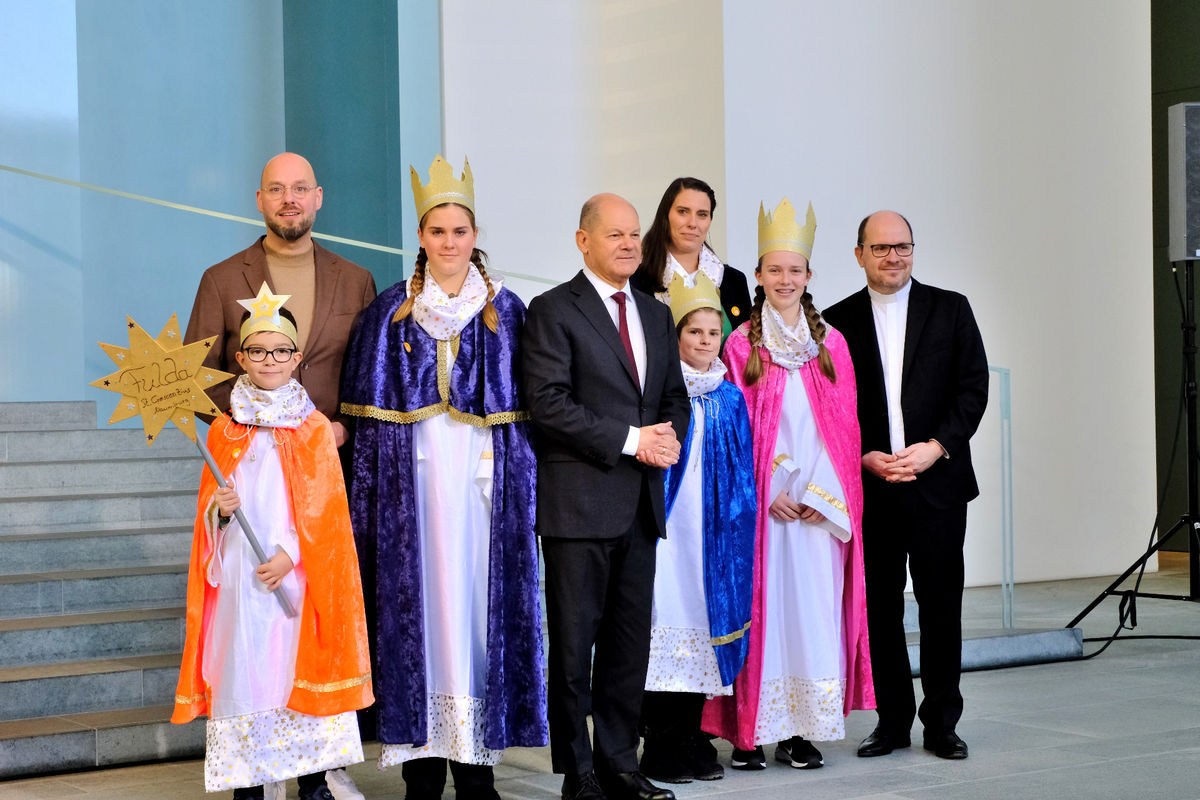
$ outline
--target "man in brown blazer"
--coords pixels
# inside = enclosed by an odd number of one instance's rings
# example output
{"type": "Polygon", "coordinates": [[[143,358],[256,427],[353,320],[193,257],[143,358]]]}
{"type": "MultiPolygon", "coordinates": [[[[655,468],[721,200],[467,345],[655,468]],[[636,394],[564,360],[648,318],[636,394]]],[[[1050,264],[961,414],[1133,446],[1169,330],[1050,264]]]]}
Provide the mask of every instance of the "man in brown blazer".
{"type": "MultiPolygon", "coordinates": [[[[190,342],[216,335],[217,339],[204,365],[236,374],[243,372],[235,361],[243,310],[236,300],[254,297],[265,281],[274,293],[292,295],[286,306],[297,319],[298,345],[304,357],[295,377],[304,387],[316,407],[332,420],[338,447],[344,443],[348,432],[338,417],[338,397],[343,358],[352,326],[359,312],[377,296],[372,273],[314,243],[311,233],[316,213],[322,204],[322,190],[308,161],[295,153],[279,153],[264,166],[256,203],[269,230],[247,249],[209,268],[202,276],[184,340],[190,342]]],[[[210,396],[221,410],[228,410],[232,380],[210,390],[210,396]]]]}

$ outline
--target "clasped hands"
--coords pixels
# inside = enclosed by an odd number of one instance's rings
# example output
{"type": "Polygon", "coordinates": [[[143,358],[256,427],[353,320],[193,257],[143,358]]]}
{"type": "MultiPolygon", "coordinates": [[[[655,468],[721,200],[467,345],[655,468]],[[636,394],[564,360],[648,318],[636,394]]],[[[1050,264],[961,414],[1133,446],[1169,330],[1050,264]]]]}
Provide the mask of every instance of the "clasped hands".
{"type": "Polygon", "coordinates": [[[926,470],[945,454],[941,445],[934,441],[914,443],[892,455],[881,451],[870,451],[862,456],[862,467],[879,478],[891,483],[908,482],[916,480],[918,475],[926,470]]]}
{"type": "MultiPolygon", "coordinates": [[[[267,590],[272,591],[279,587],[283,579],[294,567],[293,561],[285,551],[279,549],[268,561],[258,566],[255,572],[257,578],[266,586],[267,590]]],[[[229,517],[241,506],[240,496],[236,493],[232,479],[225,487],[217,489],[214,495],[214,500],[222,517],[229,517]]]]}
{"type": "Polygon", "coordinates": [[[823,514],[810,506],[793,500],[786,490],[779,492],[769,507],[768,511],[771,517],[781,522],[786,523],[799,520],[811,524],[819,524],[827,519],[823,514]]]}
{"type": "Polygon", "coordinates": [[[668,421],[640,428],[636,456],[638,460],[650,466],[662,468],[670,467],[678,461],[680,450],[680,444],[673,429],[672,424],[668,421]]]}

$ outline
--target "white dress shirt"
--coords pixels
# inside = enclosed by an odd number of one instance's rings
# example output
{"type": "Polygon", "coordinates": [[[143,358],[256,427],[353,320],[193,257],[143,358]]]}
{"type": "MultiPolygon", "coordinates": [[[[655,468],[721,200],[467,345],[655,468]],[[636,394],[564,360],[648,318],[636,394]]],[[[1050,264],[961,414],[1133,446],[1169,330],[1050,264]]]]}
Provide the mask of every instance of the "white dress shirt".
{"type": "MultiPolygon", "coordinates": [[[[626,322],[638,375],[639,388],[644,390],[647,358],[645,336],[638,309],[628,282],[618,289],[607,283],[585,266],[582,272],[602,299],[612,321],[619,333],[619,306],[612,296],[619,291],[623,291],[625,295],[626,322]]],[[[624,455],[636,456],[640,431],[639,427],[631,426],[622,451],[624,455]]]]}
{"type": "Polygon", "coordinates": [[[904,287],[892,294],[882,294],[868,287],[871,302],[883,372],[889,422],[891,453],[897,453],[906,446],[903,415],[901,405],[902,374],[909,295],[912,285],[910,280],[904,287]]]}

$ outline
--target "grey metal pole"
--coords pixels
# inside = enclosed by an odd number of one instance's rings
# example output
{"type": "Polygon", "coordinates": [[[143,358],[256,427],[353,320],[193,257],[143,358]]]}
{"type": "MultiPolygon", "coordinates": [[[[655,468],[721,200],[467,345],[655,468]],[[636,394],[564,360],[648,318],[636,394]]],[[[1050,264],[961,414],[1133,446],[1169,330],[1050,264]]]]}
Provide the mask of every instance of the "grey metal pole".
{"type": "MultiPolygon", "coordinates": [[[[260,563],[266,563],[268,559],[244,515],[240,507],[234,511],[234,515],[260,563]]],[[[198,435],[194,440],[210,471],[215,478],[219,487],[224,489],[228,483],[203,440],[203,437],[198,435]]],[[[289,617],[296,617],[296,612],[285,593],[282,586],[278,586],[273,592],[285,614],[289,617]]]]}

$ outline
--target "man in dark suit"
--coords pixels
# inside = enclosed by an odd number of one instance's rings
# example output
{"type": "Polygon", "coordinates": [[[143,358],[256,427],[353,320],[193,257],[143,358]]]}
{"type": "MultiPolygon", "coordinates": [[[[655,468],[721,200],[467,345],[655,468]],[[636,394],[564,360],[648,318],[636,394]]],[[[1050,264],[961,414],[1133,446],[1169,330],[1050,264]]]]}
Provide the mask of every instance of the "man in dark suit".
{"type": "Polygon", "coordinates": [[[868,287],[827,309],[824,317],[845,336],[854,364],[862,438],[864,498],[863,537],[869,636],[879,724],[857,749],[860,757],[880,756],[910,745],[910,730],[917,712],[903,622],[907,562],[919,608],[921,681],[924,697],[920,707],[924,748],[945,759],[966,759],[969,749],[954,730],[964,707],[959,685],[961,666],[961,609],[964,580],[963,550],[967,503],[979,494],[968,444],[987,406],[988,370],[982,339],[965,296],[912,281],[913,237],[908,220],[893,211],[880,211],[862,220],[855,254],[866,275],[868,287]]]}
{"type": "Polygon", "coordinates": [[[663,469],[678,460],[679,436],[688,430],[690,406],[681,371],[674,328],[668,307],[627,285],[640,260],[640,227],[635,209],[619,196],[604,193],[584,204],[576,239],[586,266],[572,280],[535,298],[528,308],[521,349],[523,395],[538,433],[537,526],[545,562],[549,655],[549,716],[553,770],[564,775],[563,800],[673,800],[674,794],[651,783],[637,770],[638,723],[648,661],[656,540],[665,534],[663,469]],[[587,713],[593,716],[595,750],[588,736],[587,713]]]}
{"type": "MultiPolygon", "coordinates": [[[[322,206],[323,192],[308,161],[295,153],[280,153],[266,164],[256,196],[268,233],[245,250],[209,268],[202,276],[184,339],[189,342],[217,335],[204,366],[238,374],[243,372],[234,358],[240,344],[240,326],[244,309],[236,300],[255,296],[265,281],[274,293],[291,295],[287,308],[297,317],[297,328],[304,360],[294,376],[305,388],[316,407],[331,419],[339,448],[346,440],[346,431],[337,409],[343,358],[355,317],[377,296],[374,280],[369,271],[317,245],[310,236],[317,210],[322,206]]],[[[208,394],[222,411],[228,410],[232,381],[215,386],[208,394]]]]}

